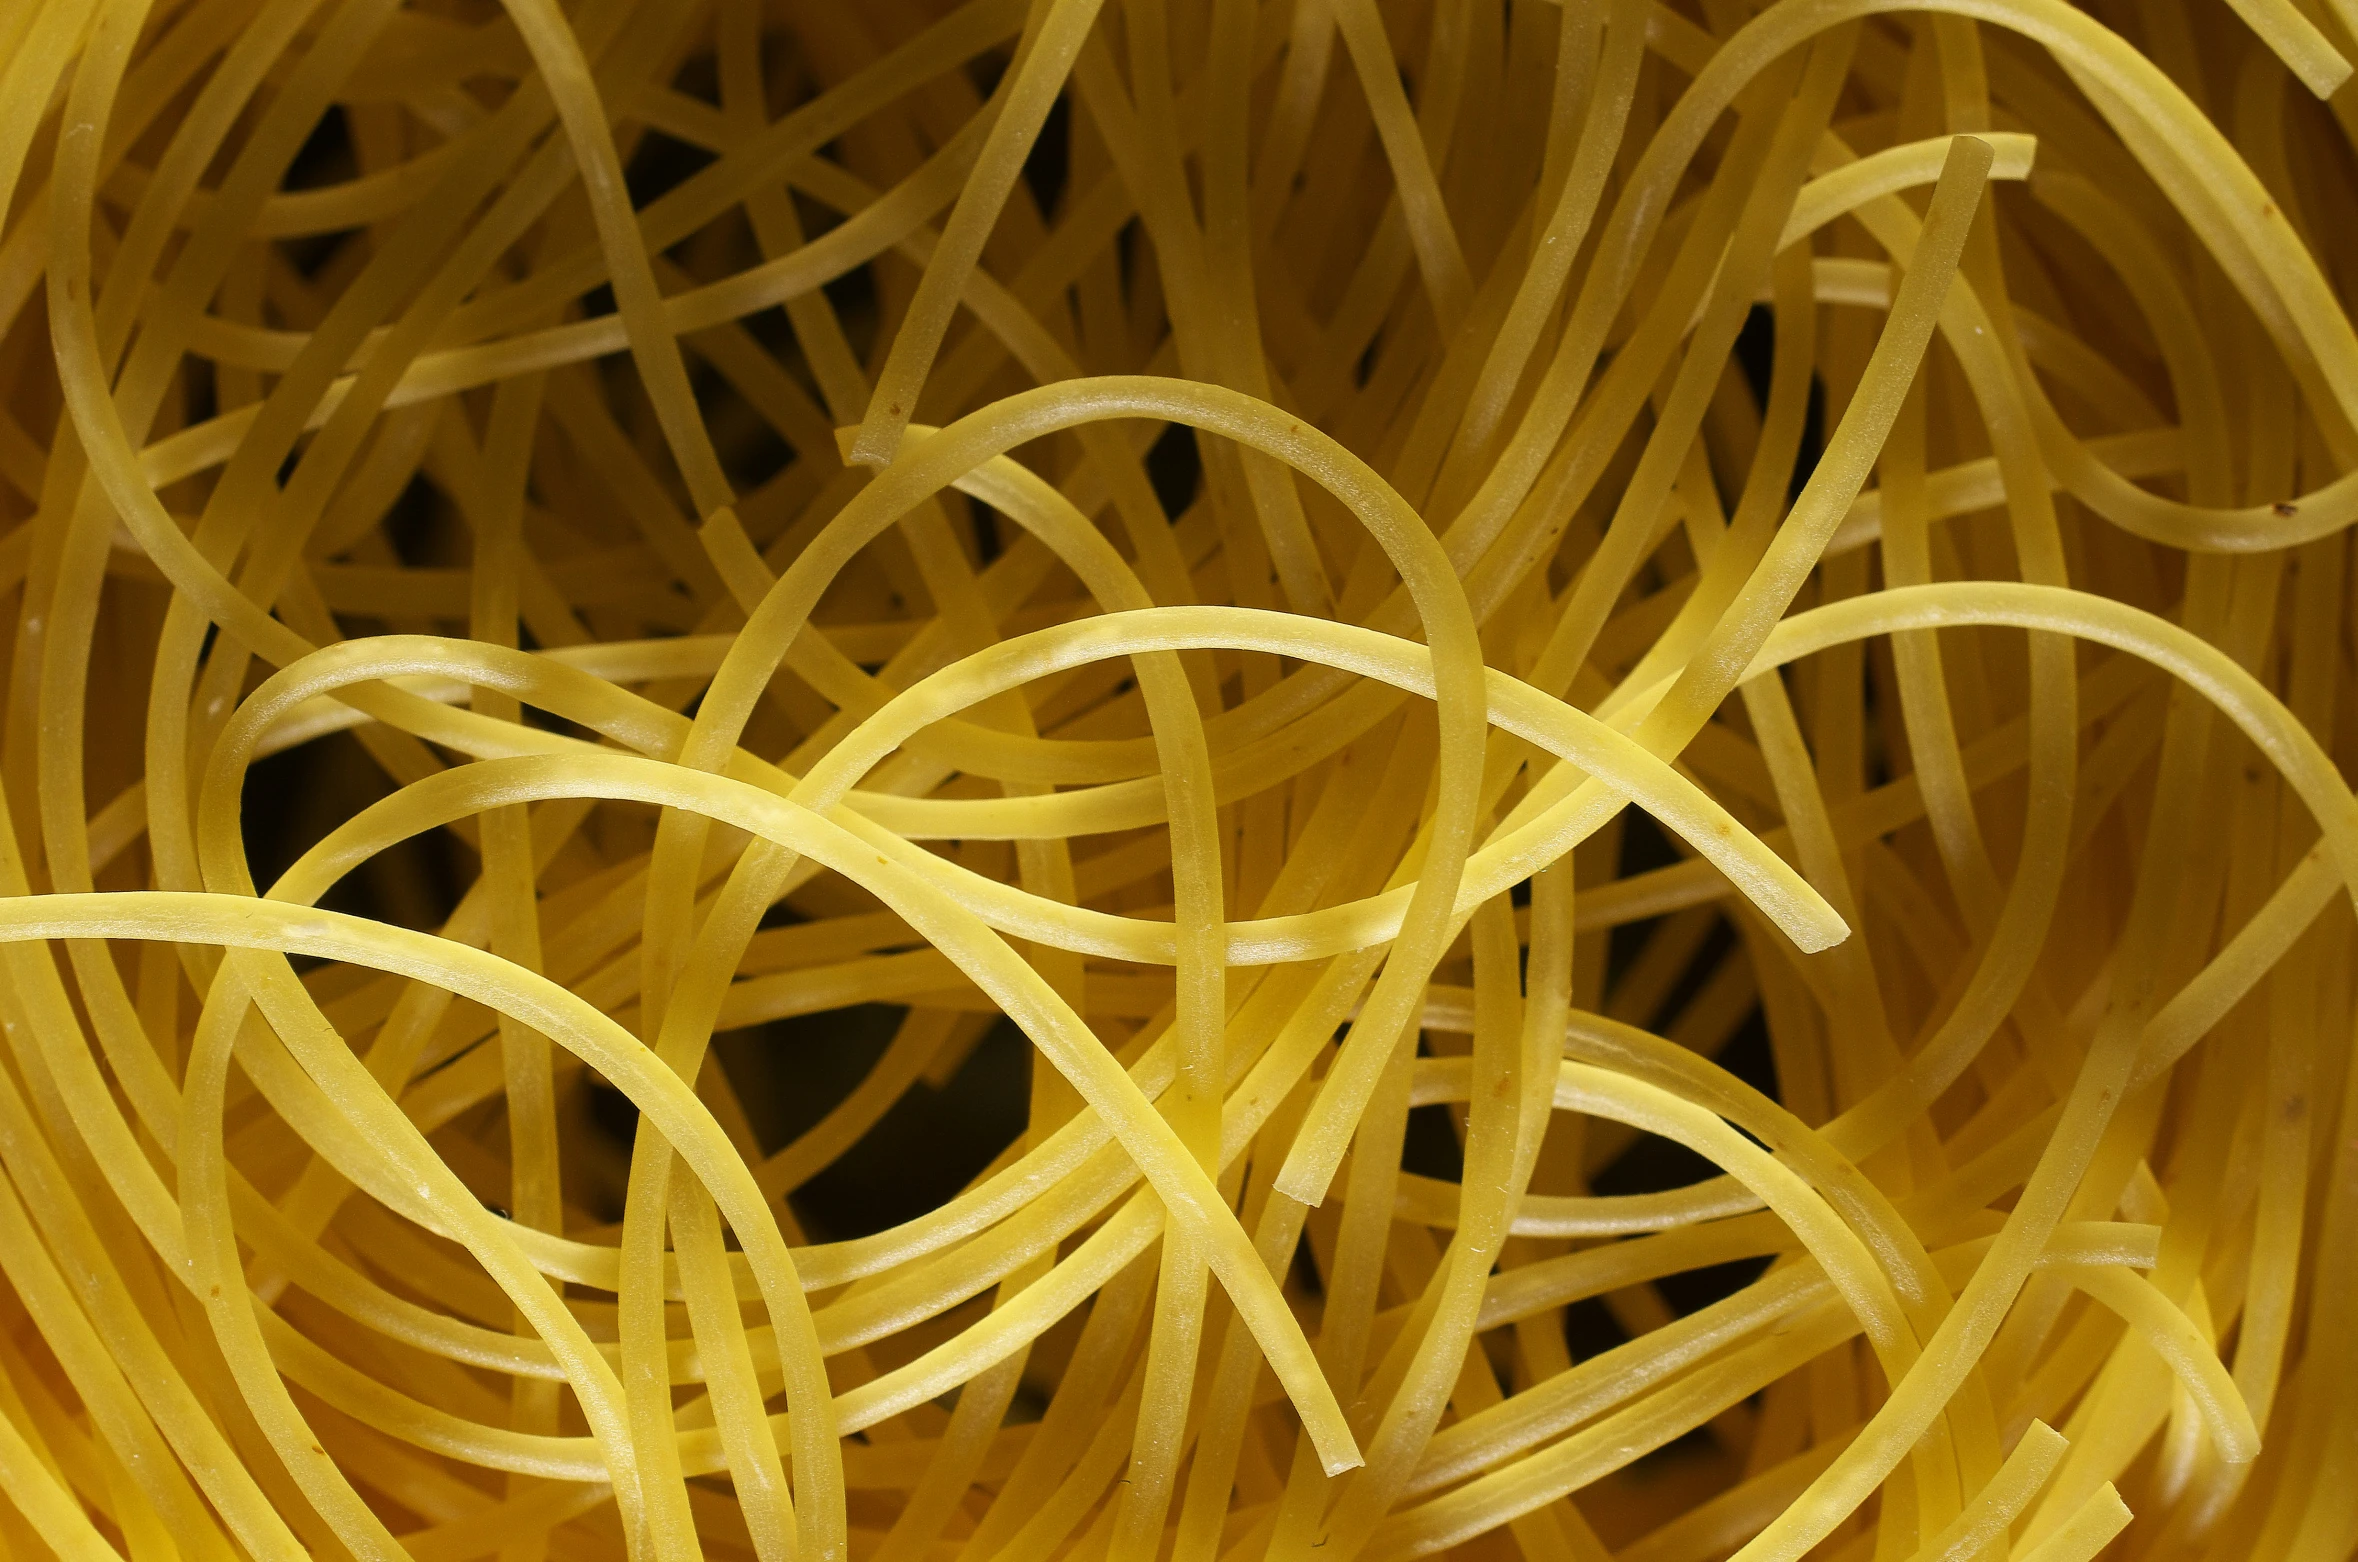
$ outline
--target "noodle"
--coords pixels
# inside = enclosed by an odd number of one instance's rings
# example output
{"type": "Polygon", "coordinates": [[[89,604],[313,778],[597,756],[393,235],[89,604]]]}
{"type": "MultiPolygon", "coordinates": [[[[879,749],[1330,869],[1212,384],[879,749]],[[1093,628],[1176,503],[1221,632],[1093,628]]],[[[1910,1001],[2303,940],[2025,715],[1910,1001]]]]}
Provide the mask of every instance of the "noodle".
{"type": "Polygon", "coordinates": [[[2337,1562],[2358,1552],[2357,690],[2347,528],[2358,519],[2357,10],[2259,0],[763,0],[18,0],[0,19],[0,1155],[0,1557],[843,1562],[1801,1562],[2337,1562]]]}

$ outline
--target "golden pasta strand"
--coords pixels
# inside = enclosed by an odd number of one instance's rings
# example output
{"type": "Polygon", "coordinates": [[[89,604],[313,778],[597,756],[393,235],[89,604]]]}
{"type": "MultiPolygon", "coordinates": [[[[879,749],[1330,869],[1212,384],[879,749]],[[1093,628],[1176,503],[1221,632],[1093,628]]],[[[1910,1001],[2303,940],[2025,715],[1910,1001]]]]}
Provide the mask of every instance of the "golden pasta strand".
{"type": "Polygon", "coordinates": [[[2340,1562],[2358,1550],[2358,789],[2350,527],[2358,518],[2357,8],[2231,0],[19,0],[0,23],[0,1556],[460,1562],[1505,1562],[2340,1562]]]}

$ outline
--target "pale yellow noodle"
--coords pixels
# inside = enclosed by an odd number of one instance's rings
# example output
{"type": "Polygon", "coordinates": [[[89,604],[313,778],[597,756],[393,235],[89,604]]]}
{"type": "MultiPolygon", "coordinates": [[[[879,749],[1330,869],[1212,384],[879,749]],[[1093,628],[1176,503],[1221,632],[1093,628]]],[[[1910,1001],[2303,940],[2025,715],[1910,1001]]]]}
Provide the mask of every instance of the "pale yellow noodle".
{"type": "Polygon", "coordinates": [[[2358,493],[2353,7],[2136,0],[25,0],[0,16],[0,1556],[667,1562],[1367,1562],[1439,1554],[1536,1562],[2338,1562],[2358,1547],[2358,796],[2349,546],[2358,493]]]}

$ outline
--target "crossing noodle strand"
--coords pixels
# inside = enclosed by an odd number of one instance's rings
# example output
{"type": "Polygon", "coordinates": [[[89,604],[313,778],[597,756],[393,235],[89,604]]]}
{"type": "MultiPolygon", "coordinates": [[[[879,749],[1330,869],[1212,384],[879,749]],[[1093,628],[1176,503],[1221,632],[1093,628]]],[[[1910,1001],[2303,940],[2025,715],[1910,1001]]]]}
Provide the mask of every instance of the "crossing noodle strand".
{"type": "Polygon", "coordinates": [[[2248,0],[13,0],[0,24],[0,1555],[140,1562],[1406,1562],[2345,1562],[2358,1553],[2358,793],[2350,527],[2358,518],[2358,12],[2248,0]]]}

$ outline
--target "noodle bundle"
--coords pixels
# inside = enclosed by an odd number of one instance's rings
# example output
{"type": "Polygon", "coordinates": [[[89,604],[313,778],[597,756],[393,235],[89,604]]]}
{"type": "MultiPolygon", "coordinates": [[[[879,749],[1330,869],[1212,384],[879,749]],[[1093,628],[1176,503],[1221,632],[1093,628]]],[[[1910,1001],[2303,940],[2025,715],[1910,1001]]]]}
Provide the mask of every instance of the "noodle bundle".
{"type": "Polygon", "coordinates": [[[2328,0],[416,0],[0,0],[0,1557],[196,1562],[757,1558],[759,1562],[2091,1562],[2342,1562],[2358,1554],[2358,678],[2348,537],[2358,512],[2358,7],[2328,0]]]}

